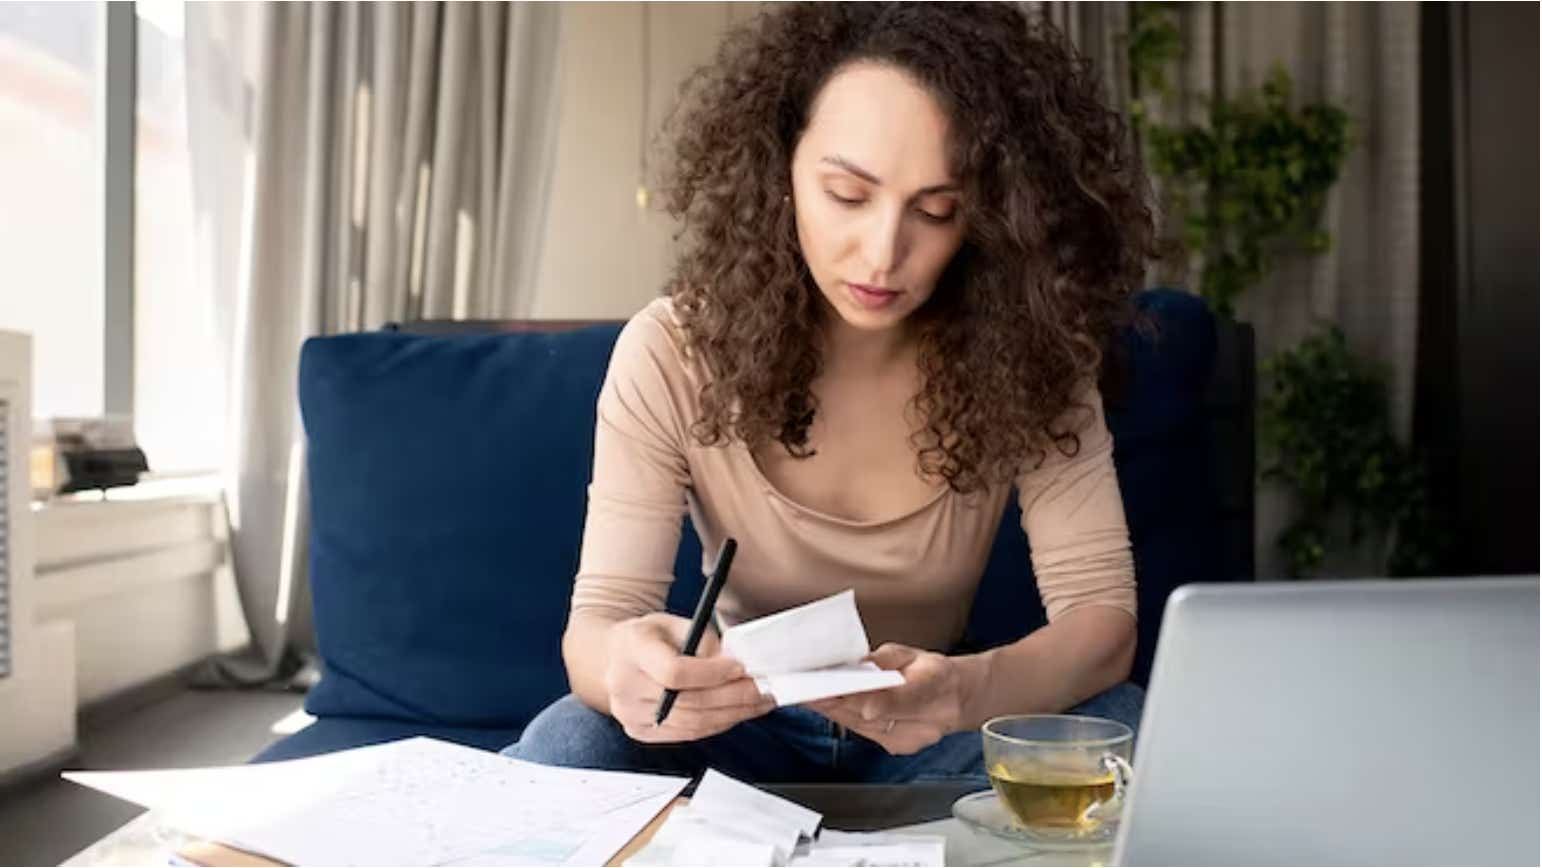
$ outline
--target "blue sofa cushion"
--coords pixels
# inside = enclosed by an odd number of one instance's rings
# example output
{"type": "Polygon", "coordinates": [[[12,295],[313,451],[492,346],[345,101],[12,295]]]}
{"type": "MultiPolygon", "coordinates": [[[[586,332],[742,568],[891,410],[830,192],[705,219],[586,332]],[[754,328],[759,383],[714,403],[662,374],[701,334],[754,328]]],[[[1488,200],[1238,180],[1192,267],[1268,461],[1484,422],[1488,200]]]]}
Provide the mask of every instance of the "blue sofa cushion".
{"type": "Polygon", "coordinates": [[[311,501],[310,580],[323,677],[305,701],[310,714],[403,720],[462,727],[518,728],[567,689],[559,646],[578,555],[591,464],[595,403],[619,326],[605,325],[568,332],[444,338],[385,332],[343,335],[306,341],[300,363],[300,403],[308,440],[311,501]]]}
{"type": "MultiPolygon", "coordinates": [[[[1139,615],[1138,646],[1132,680],[1146,684],[1167,595],[1184,583],[1225,579],[1220,559],[1222,529],[1212,482],[1204,393],[1214,365],[1216,336],[1214,320],[1201,299],[1176,290],[1149,290],[1135,296],[1142,323],[1121,335],[1126,377],[1122,391],[1104,397],[1107,420],[1115,445],[1115,460],[1136,565],[1139,615]]],[[[1047,623],[1029,563],[1029,550],[1014,493],[1004,514],[971,615],[967,638],[970,647],[987,648],[1013,641],[1047,623]]]]}
{"type": "Polygon", "coordinates": [[[301,758],[346,749],[423,736],[493,751],[499,750],[517,740],[520,734],[520,728],[476,728],[429,724],[415,721],[332,716],[319,718],[308,726],[271,745],[250,761],[266,762],[301,758]]]}

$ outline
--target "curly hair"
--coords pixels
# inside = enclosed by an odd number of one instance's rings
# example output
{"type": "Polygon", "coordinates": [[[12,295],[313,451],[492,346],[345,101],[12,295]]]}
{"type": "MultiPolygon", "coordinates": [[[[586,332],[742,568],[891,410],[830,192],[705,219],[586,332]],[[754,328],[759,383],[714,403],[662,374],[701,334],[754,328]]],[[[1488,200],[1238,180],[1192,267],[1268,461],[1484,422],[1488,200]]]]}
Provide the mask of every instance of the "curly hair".
{"type": "Polygon", "coordinates": [[[932,297],[913,314],[922,386],[911,407],[925,424],[910,435],[921,473],[966,494],[1043,462],[1049,447],[1074,455],[1091,409],[1079,403],[1101,371],[1105,346],[1129,311],[1129,298],[1155,251],[1147,181],[1119,115],[1104,103],[1090,65],[1056,29],[1007,3],[795,3],[771,8],[726,37],[714,60],[689,78],[665,128],[673,149],[662,180],[665,210],[680,221],[682,247],[668,285],[688,349],[707,371],[693,436],[705,446],[736,438],[755,448],[777,440],[794,456],[809,456],[808,433],[818,407],[811,386],[822,370],[820,335],[827,310],[800,251],[792,205],[790,163],[815,97],[832,76],[854,62],[874,62],[897,68],[930,92],[950,119],[949,157],[962,187],[963,244],[942,273],[932,297]]]}

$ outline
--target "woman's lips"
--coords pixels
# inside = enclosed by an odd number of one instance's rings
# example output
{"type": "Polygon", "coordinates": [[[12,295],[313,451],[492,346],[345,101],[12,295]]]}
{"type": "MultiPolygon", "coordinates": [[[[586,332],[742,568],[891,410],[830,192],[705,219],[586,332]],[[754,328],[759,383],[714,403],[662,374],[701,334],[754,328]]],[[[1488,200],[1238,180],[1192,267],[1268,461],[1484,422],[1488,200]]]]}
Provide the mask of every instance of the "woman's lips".
{"type": "Polygon", "coordinates": [[[875,310],[891,305],[901,293],[897,291],[868,285],[847,282],[848,290],[856,302],[861,306],[870,310],[875,310]]]}

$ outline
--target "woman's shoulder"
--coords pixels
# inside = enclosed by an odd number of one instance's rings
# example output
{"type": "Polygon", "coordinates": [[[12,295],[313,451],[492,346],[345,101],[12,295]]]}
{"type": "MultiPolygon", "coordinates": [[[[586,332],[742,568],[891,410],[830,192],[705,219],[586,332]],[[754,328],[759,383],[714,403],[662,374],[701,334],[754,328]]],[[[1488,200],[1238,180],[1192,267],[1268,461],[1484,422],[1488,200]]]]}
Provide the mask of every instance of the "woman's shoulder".
{"type": "Polygon", "coordinates": [[[640,332],[646,339],[664,342],[683,349],[683,327],[676,312],[676,308],[673,298],[666,295],[654,298],[628,320],[624,330],[640,332]]]}
{"type": "Polygon", "coordinates": [[[652,300],[626,322],[617,340],[610,364],[612,377],[649,380],[668,386],[689,386],[693,392],[699,380],[699,370],[688,350],[685,330],[671,298],[664,296],[652,300]]]}
{"type": "Polygon", "coordinates": [[[1069,404],[1049,427],[1055,436],[1040,444],[1041,452],[1030,457],[1019,470],[1018,484],[1021,488],[1032,480],[1052,478],[1068,468],[1091,461],[1111,460],[1113,442],[1107,423],[1101,391],[1095,380],[1078,384],[1069,404]]]}

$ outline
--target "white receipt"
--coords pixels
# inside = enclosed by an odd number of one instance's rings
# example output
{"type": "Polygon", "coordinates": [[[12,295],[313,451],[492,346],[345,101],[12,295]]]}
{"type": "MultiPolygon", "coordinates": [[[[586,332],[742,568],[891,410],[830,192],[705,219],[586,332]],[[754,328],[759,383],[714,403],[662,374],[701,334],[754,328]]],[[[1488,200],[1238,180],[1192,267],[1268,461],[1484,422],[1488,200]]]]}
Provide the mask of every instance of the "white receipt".
{"type": "Polygon", "coordinates": [[[808,808],[736,780],[709,768],[698,785],[691,802],[696,811],[712,815],[731,815],[743,812],[771,819],[795,831],[794,844],[798,836],[813,836],[822,820],[822,815],[808,808]]]}
{"type": "Polygon", "coordinates": [[[756,678],[756,682],[762,694],[769,694],[781,705],[792,705],[831,697],[859,693],[903,685],[905,679],[896,671],[881,669],[870,661],[805,672],[787,673],[756,678]]]}
{"type": "Polygon", "coordinates": [[[919,866],[945,866],[946,839],[939,835],[893,834],[888,832],[860,833],[841,832],[827,829],[822,831],[817,839],[800,847],[788,864],[792,866],[919,866]]]}
{"type": "Polygon", "coordinates": [[[687,805],[674,808],[643,850],[627,862],[633,865],[657,864],[678,865],[785,865],[798,845],[798,832],[751,815],[708,814],[687,805]],[[721,854],[715,858],[710,855],[715,851],[721,854]]]}
{"type": "Polygon", "coordinates": [[[944,836],[923,834],[853,833],[819,829],[823,818],[819,813],[709,769],[688,805],[675,808],[643,849],[626,861],[627,868],[657,868],[663,866],[914,866],[927,868],[944,865],[946,845],[944,836]]]}
{"type": "Polygon", "coordinates": [[[905,679],[898,672],[882,670],[863,659],[869,652],[869,641],[855,604],[854,592],[849,589],[826,598],[729,628],[723,635],[723,653],[740,661],[763,693],[772,696],[781,706],[902,685],[905,679]]]}
{"type": "Polygon", "coordinates": [[[674,848],[670,864],[678,866],[700,866],[704,868],[717,868],[721,866],[748,866],[752,868],[768,868],[772,866],[788,864],[786,860],[778,861],[777,852],[770,844],[709,835],[686,838],[674,848]]]}
{"type": "Polygon", "coordinates": [[[712,770],[706,771],[688,805],[673,810],[644,849],[627,861],[628,866],[693,865],[787,865],[804,839],[813,837],[823,817],[817,812],[712,770]]]}

